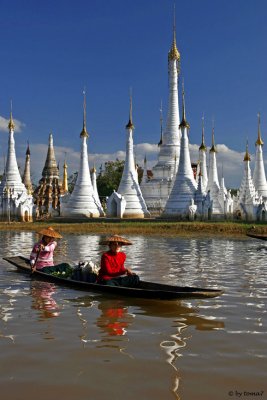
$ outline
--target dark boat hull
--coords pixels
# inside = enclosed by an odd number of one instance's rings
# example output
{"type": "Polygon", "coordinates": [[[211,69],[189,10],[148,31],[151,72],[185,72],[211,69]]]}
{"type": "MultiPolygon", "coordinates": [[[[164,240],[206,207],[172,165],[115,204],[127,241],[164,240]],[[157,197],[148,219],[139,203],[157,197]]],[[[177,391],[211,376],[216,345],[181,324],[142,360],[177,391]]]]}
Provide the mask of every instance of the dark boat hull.
{"type": "Polygon", "coordinates": [[[262,240],[267,241],[267,235],[263,234],[256,234],[250,233],[246,233],[246,235],[252,238],[258,239],[262,240]]]}
{"type": "MultiPolygon", "coordinates": [[[[100,292],[123,296],[135,297],[139,298],[160,299],[199,299],[212,298],[221,295],[224,291],[216,289],[205,289],[190,287],[183,287],[161,284],[140,280],[140,285],[136,288],[123,287],[119,286],[111,286],[85,282],[69,279],[59,277],[49,274],[44,273],[36,270],[31,277],[51,281],[58,284],[61,284],[85,291],[100,292]]],[[[19,256],[9,257],[3,259],[15,266],[20,270],[29,274],[31,273],[29,261],[26,257],[19,256]]]]}

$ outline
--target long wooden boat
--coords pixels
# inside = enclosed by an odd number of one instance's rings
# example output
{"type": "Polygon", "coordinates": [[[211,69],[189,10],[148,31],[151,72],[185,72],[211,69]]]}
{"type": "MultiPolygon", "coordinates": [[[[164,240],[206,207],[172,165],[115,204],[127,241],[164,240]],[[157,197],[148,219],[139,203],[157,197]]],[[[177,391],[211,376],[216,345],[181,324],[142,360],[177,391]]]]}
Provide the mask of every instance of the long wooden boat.
{"type": "Polygon", "coordinates": [[[266,234],[246,233],[246,235],[252,238],[258,239],[262,240],[267,241],[267,236],[266,234]]]}
{"type": "Polygon", "coordinates": [[[97,283],[91,283],[75,280],[68,278],[64,278],[38,271],[31,274],[29,259],[21,256],[16,256],[12,257],[5,257],[4,260],[5,260],[18,268],[18,270],[29,274],[34,278],[51,281],[57,284],[61,284],[85,291],[100,292],[117,295],[135,297],[139,298],[160,299],[199,299],[212,298],[221,295],[224,291],[216,289],[205,289],[193,287],[182,287],[143,281],[141,280],[138,287],[131,288],[127,287],[102,285],[97,283]]]}

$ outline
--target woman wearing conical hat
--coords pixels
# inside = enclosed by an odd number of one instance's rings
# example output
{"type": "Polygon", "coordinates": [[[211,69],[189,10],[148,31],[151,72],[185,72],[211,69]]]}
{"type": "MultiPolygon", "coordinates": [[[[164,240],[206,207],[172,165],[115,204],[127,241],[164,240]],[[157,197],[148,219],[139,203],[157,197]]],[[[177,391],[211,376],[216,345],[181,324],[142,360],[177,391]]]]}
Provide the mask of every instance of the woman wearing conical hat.
{"type": "Polygon", "coordinates": [[[57,245],[56,239],[62,238],[62,236],[51,227],[49,227],[37,232],[42,236],[41,240],[36,243],[35,244],[30,255],[30,262],[32,269],[32,273],[36,270],[40,270],[43,272],[51,272],[51,269],[54,265],[53,254],[55,249],[57,245]]]}
{"type": "Polygon", "coordinates": [[[139,283],[139,279],[138,275],[134,274],[130,269],[125,267],[124,263],[126,259],[126,254],[120,250],[122,249],[120,247],[133,244],[128,240],[118,235],[114,235],[100,242],[100,244],[107,245],[109,246],[109,250],[103,254],[101,260],[101,264],[98,277],[98,283],[113,286],[119,286],[136,287],[139,283]]]}

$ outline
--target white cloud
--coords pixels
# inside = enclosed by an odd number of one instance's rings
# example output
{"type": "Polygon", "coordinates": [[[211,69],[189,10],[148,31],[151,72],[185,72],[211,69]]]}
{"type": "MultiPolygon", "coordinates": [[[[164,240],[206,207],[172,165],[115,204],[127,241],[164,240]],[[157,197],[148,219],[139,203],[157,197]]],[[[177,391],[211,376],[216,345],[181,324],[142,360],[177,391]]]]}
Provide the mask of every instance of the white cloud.
{"type": "MultiPolygon", "coordinates": [[[[9,121],[10,120],[5,118],[1,116],[0,117],[0,131],[4,132],[8,132],[9,131],[8,127],[9,121]]],[[[16,133],[21,132],[26,125],[22,122],[16,119],[13,119],[13,120],[15,124],[15,129],[16,133]]]]}

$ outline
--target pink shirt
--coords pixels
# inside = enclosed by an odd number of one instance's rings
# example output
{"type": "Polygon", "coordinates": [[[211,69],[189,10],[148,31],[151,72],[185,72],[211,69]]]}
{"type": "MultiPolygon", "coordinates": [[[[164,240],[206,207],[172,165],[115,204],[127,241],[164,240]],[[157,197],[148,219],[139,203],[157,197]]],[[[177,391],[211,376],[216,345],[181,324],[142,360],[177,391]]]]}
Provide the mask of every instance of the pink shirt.
{"type": "MultiPolygon", "coordinates": [[[[55,249],[57,245],[57,241],[53,241],[46,245],[42,251],[40,251],[36,265],[35,265],[37,269],[42,269],[43,267],[54,266],[53,255],[55,249]]],[[[35,243],[35,244],[30,255],[30,262],[32,266],[34,265],[36,258],[38,254],[38,249],[40,244],[43,244],[42,240],[37,243],[35,243]]]]}

